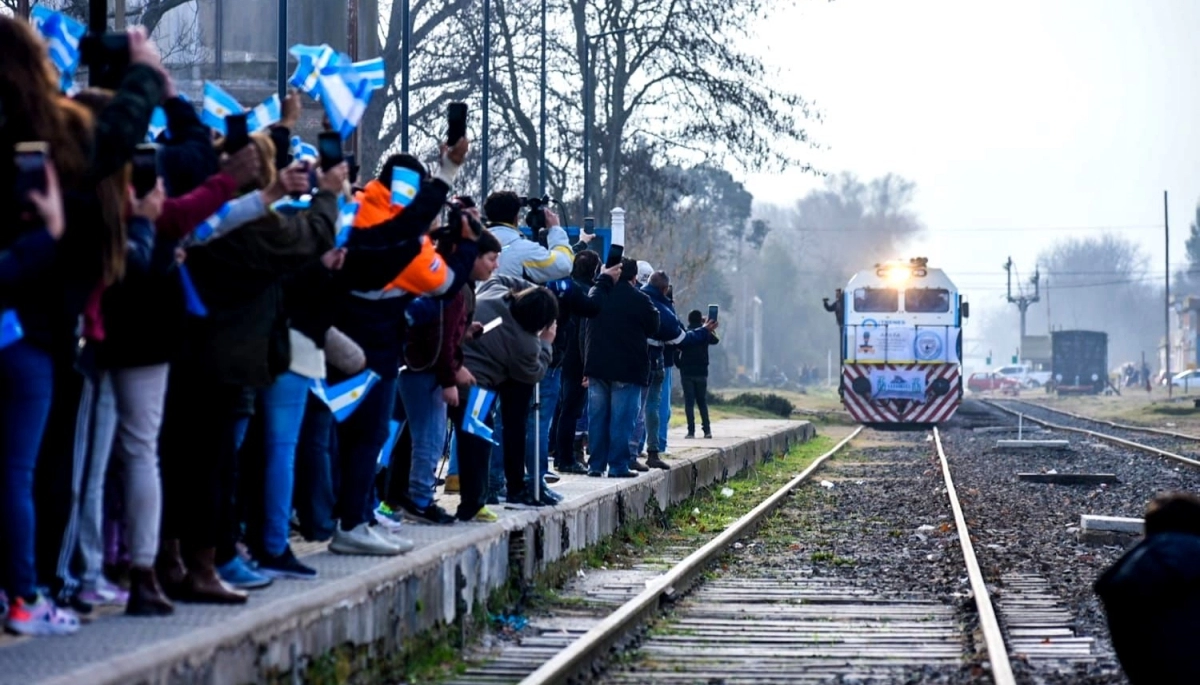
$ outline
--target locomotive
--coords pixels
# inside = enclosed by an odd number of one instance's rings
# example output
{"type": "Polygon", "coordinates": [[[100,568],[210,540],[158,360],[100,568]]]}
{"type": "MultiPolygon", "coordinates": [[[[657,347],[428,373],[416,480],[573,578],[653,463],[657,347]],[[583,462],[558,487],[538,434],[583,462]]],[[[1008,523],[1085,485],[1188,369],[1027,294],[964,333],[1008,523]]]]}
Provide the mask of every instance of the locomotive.
{"type": "Polygon", "coordinates": [[[851,277],[844,289],[838,290],[835,303],[825,299],[825,309],[835,314],[841,333],[839,395],[844,406],[857,422],[876,427],[921,428],[949,420],[960,406],[963,397],[962,356],[962,321],[969,316],[969,305],[943,270],[929,267],[926,257],[880,263],[851,277]]]}

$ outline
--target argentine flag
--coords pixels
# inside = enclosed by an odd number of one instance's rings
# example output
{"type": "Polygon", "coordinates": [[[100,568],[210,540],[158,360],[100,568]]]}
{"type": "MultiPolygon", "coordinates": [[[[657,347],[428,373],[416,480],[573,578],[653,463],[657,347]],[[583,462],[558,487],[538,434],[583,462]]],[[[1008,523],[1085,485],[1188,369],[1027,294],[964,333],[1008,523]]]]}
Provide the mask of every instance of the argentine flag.
{"type": "Polygon", "coordinates": [[[361,403],[372,386],[381,379],[372,371],[368,370],[333,386],[327,386],[323,379],[313,379],[311,390],[314,395],[328,406],[339,423],[347,419],[361,403]]]}
{"type": "Polygon", "coordinates": [[[16,310],[8,309],[0,313],[0,350],[22,339],[24,335],[23,329],[19,320],[16,310]]]}
{"type": "Polygon", "coordinates": [[[278,122],[281,118],[281,102],[278,94],[273,94],[262,103],[251,110],[247,117],[247,129],[249,133],[254,133],[262,130],[278,122]]]}
{"type": "Polygon", "coordinates": [[[463,420],[462,431],[497,445],[493,437],[493,430],[485,424],[485,419],[489,414],[496,397],[496,392],[472,386],[469,392],[467,402],[467,410],[463,420]]]}
{"type": "Polygon", "coordinates": [[[305,195],[299,198],[286,197],[273,203],[269,208],[274,212],[283,216],[288,216],[293,215],[309,208],[311,203],[311,196],[305,195]]]}
{"type": "Polygon", "coordinates": [[[290,141],[291,145],[290,151],[294,159],[298,161],[303,160],[314,162],[318,159],[319,155],[316,147],[310,144],[304,143],[299,136],[293,136],[290,141]]]}
{"type": "Polygon", "coordinates": [[[86,33],[86,26],[62,13],[50,9],[43,5],[37,5],[31,9],[31,18],[34,28],[47,40],[50,58],[60,73],[62,91],[68,91],[72,84],[72,77],[79,64],[80,58],[79,42],[86,33]]]}
{"type": "Polygon", "coordinates": [[[392,204],[404,208],[411,204],[417,194],[420,184],[420,174],[414,170],[397,166],[392,169],[391,198],[392,204]]]}
{"type": "Polygon", "coordinates": [[[198,317],[206,317],[208,313],[207,309],[201,300],[198,292],[195,287],[185,263],[180,263],[177,267],[180,277],[185,299],[185,308],[188,313],[198,317]]]}
{"type": "Polygon", "coordinates": [[[350,235],[359,206],[358,202],[346,202],[343,198],[339,198],[339,207],[338,228],[335,239],[335,247],[339,248],[345,245],[350,235]]]}
{"type": "MultiPolygon", "coordinates": [[[[234,114],[240,114],[245,111],[239,102],[232,96],[215,84],[205,81],[204,88],[203,109],[201,113],[201,121],[208,127],[217,131],[222,135],[226,135],[225,117],[234,114]]],[[[249,131],[249,120],[247,128],[249,131]]]]}
{"type": "Polygon", "coordinates": [[[386,74],[383,57],[373,59],[354,63],[353,66],[359,77],[365,81],[368,89],[372,91],[382,88],[386,85],[386,74]]]}
{"type": "Polygon", "coordinates": [[[167,129],[168,122],[165,112],[161,107],[156,107],[152,114],[147,134],[147,142],[155,142],[159,136],[167,129]]]}
{"type": "Polygon", "coordinates": [[[215,213],[195,228],[192,234],[193,242],[197,243],[206,241],[213,236],[223,221],[230,211],[230,205],[227,203],[219,208],[215,213]]]}

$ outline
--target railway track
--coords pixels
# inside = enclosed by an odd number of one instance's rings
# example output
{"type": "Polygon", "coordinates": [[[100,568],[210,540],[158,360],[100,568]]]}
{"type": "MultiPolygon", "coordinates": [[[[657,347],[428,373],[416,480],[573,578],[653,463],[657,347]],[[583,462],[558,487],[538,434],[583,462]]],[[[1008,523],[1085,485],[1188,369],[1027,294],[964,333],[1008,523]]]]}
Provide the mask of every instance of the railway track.
{"type": "Polygon", "coordinates": [[[986,404],[996,408],[1012,416],[1020,415],[1026,420],[1051,429],[1084,435],[1113,444],[1155,454],[1159,456],[1195,467],[1200,467],[1200,437],[1168,430],[1123,424],[1089,417],[1018,400],[984,400],[986,404]]]}
{"type": "Polygon", "coordinates": [[[1015,679],[1006,638],[1028,673],[1032,662],[1055,664],[1093,660],[1090,640],[1070,630],[1071,614],[1035,574],[1014,573],[1004,579],[1009,589],[994,607],[989,585],[1000,581],[981,568],[943,446],[943,433],[885,434],[859,429],[707,544],[694,551],[676,549],[585,586],[588,603],[533,620],[534,630],[500,652],[499,657],[464,674],[458,682],[531,683],[606,682],[724,683],[871,682],[1008,683],[1036,681],[1015,679]],[[854,453],[836,460],[854,438],[854,453]]]}

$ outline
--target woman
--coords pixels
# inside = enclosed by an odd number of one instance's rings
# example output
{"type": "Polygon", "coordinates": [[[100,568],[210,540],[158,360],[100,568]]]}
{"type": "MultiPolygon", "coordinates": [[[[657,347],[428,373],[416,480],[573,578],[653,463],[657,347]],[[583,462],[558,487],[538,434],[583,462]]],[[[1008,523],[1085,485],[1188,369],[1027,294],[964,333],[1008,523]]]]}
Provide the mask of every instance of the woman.
{"type": "MultiPolygon", "coordinates": [[[[501,400],[506,479],[508,486],[508,503],[539,505],[525,488],[525,428],[534,386],[544,376],[552,357],[552,344],[556,333],[557,301],[552,291],[513,277],[494,276],[478,288],[474,318],[485,325],[499,318],[499,326],[464,344],[464,366],[481,389],[496,392],[501,400]]],[[[459,394],[465,400],[450,410],[456,430],[462,500],[456,516],[461,520],[471,520],[483,506],[491,443],[470,432],[464,431],[463,426],[469,415],[469,388],[459,387],[459,394]]],[[[481,418],[488,427],[492,425],[491,412],[481,418]]]]}
{"type": "MultiPolygon", "coordinates": [[[[73,379],[74,326],[90,291],[102,275],[102,247],[90,227],[89,202],[99,181],[123,166],[144,136],[154,107],[161,101],[164,80],[156,49],[140,29],[129,33],[130,62],[113,103],[95,118],[59,93],[59,79],[41,38],[22,20],[0,16],[0,112],[0,156],[10,159],[16,142],[41,140],[49,144],[48,188],[61,188],[62,203],[57,220],[50,221],[44,206],[35,201],[46,227],[20,205],[25,201],[4,193],[0,203],[0,251],[18,255],[20,278],[8,281],[0,295],[0,310],[12,310],[22,323],[25,337],[0,351],[0,382],[4,395],[2,413],[6,428],[0,448],[8,497],[4,497],[6,590],[13,602],[7,618],[8,629],[23,634],[62,634],[77,631],[78,619],[38,594],[32,489],[35,468],[41,468],[36,529],[50,551],[43,557],[49,578],[67,518],[63,502],[70,501],[70,428],[75,414],[78,382],[73,379]],[[39,233],[47,230],[60,238],[50,251],[39,233]],[[61,425],[44,432],[53,415],[56,401],[61,425]],[[68,388],[65,397],[54,399],[54,388],[68,388]],[[44,434],[57,438],[53,449],[42,439],[44,434]],[[33,258],[51,254],[49,264],[33,258]]],[[[0,187],[16,187],[13,165],[1,164],[0,187]]]]}
{"type": "MultiPolygon", "coordinates": [[[[171,367],[163,445],[165,508],[164,527],[178,540],[188,567],[185,576],[162,579],[180,599],[216,603],[244,603],[247,593],[229,586],[261,587],[264,577],[250,569],[236,552],[236,456],[248,424],[257,390],[270,386],[290,365],[288,346],[271,344],[283,307],[282,277],[313,265],[333,246],[338,214],[337,199],[348,174],[344,163],[325,172],[317,171],[319,191],[313,195],[309,210],[285,218],[272,213],[223,236],[188,249],[186,262],[208,316],[189,318],[186,346],[180,363],[171,367]]],[[[275,149],[268,134],[251,134],[251,144],[259,153],[265,184],[277,185],[273,164],[275,149]]],[[[307,174],[299,162],[284,170],[281,175],[307,174]]]]}

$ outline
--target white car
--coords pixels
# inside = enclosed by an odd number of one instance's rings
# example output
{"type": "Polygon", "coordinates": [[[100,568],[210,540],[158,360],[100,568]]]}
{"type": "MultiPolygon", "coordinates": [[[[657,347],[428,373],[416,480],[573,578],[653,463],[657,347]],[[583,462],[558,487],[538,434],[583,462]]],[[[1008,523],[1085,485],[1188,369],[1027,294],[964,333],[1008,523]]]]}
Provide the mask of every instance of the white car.
{"type": "Polygon", "coordinates": [[[1003,377],[1017,381],[1022,387],[1029,388],[1038,388],[1050,382],[1051,376],[1051,372],[1047,371],[1042,372],[1036,371],[1032,371],[1029,367],[1021,365],[1010,365],[997,368],[993,371],[1003,377]]]}
{"type": "Polygon", "coordinates": [[[1172,379],[1172,387],[1194,388],[1200,391],[1200,369],[1193,369],[1178,373],[1172,379]]]}

